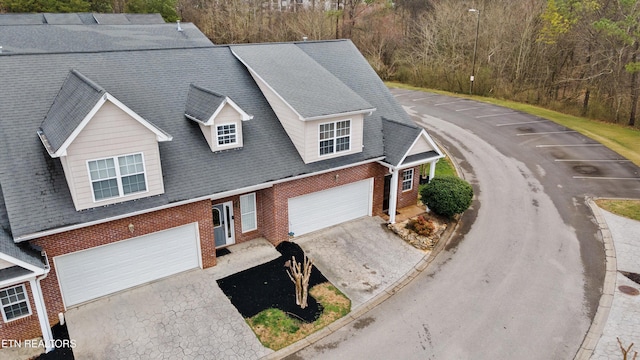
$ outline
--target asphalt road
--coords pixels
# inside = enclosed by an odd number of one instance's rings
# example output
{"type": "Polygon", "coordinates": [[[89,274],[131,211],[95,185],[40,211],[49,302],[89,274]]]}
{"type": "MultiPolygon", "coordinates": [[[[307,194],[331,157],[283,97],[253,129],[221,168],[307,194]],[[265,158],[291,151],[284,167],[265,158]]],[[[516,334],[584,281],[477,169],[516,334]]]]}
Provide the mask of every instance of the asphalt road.
{"type": "Polygon", "coordinates": [[[429,268],[398,293],[356,321],[315,344],[289,357],[293,359],[573,359],[587,331],[597,307],[604,276],[604,253],[599,233],[585,201],[585,196],[618,197],[638,197],[640,193],[640,169],[617,154],[578,134],[548,121],[501,107],[428,93],[394,90],[394,94],[416,121],[446,147],[461,166],[464,177],[474,185],[476,196],[472,208],[464,215],[460,229],[452,241],[429,268]]]}

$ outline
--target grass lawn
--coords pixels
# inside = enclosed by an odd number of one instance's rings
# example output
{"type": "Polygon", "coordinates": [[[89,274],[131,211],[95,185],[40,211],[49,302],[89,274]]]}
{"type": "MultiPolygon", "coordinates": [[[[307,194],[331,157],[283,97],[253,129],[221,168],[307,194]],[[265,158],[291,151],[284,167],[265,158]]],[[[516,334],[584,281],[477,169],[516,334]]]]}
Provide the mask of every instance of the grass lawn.
{"type": "Polygon", "coordinates": [[[431,92],[445,95],[471,99],[501,106],[538,116],[552,121],[571,129],[575,130],[592,139],[601,143],[631,161],[640,167],[640,129],[630,127],[611,123],[602,122],[565,114],[540,107],[522,103],[485,97],[464,95],[415,87],[399,83],[391,82],[386,82],[387,86],[397,88],[431,92]]]}
{"type": "Polygon", "coordinates": [[[323,312],[317,320],[311,323],[305,323],[289,316],[279,309],[267,309],[250,318],[245,319],[263,345],[274,350],[278,350],[298,341],[342,317],[349,313],[351,305],[350,300],[336,288],[328,282],[316,285],[309,290],[309,294],[315,298],[323,307],[323,312]]]}
{"type": "Polygon", "coordinates": [[[640,200],[613,200],[601,199],[596,201],[597,205],[602,208],[610,212],[621,216],[640,221],[640,200]]]}

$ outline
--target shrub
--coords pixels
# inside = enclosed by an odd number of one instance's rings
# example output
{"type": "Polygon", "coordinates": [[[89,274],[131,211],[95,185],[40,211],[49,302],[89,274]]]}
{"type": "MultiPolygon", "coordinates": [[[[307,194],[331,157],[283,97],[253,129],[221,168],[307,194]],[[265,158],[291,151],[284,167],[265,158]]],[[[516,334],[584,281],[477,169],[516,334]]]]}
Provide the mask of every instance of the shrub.
{"type": "Polygon", "coordinates": [[[450,218],[467,210],[471,204],[473,196],[473,189],[469,183],[462,179],[452,176],[444,176],[442,177],[436,177],[429,183],[421,189],[420,193],[422,202],[435,213],[439,215],[445,216],[450,218]]]}
{"type": "Polygon", "coordinates": [[[415,218],[417,219],[412,219],[407,223],[406,227],[411,230],[416,232],[418,235],[425,236],[429,236],[435,231],[435,226],[432,220],[426,219],[422,215],[415,218]]]}

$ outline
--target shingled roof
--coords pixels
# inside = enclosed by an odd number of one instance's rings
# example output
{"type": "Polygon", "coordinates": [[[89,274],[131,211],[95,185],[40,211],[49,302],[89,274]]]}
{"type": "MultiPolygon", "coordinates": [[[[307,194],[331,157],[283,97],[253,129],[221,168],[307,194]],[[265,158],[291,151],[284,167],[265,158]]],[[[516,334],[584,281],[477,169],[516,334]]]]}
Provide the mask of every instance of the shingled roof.
{"type": "MultiPolygon", "coordinates": [[[[89,223],[199,198],[207,198],[239,189],[362,162],[401,158],[420,130],[409,118],[352,43],[347,40],[247,46],[190,46],[190,41],[185,39],[185,47],[132,50],[105,42],[105,51],[33,52],[17,52],[1,55],[0,79],[12,86],[0,89],[0,180],[13,238],[20,242],[43,232],[67,226],[89,223]],[[105,92],[125,103],[130,109],[172,135],[174,141],[159,143],[165,194],[81,211],[75,211],[60,161],[49,156],[36,135],[36,130],[42,126],[44,132],[50,132],[57,146],[68,133],[68,129],[46,129],[56,100],[68,80],[91,95],[63,95],[89,104],[105,92]],[[373,113],[364,115],[363,152],[305,164],[245,65],[232,54],[231,48],[246,52],[265,51],[267,61],[278,52],[291,51],[302,62],[289,64],[289,70],[297,74],[306,73],[304,69],[308,64],[314,77],[324,75],[340,89],[341,99],[336,99],[337,108],[325,105],[318,100],[290,93],[293,102],[308,99],[312,105],[299,104],[308,117],[338,111],[375,108],[373,113]],[[224,94],[255,119],[243,123],[243,150],[212,153],[198,125],[184,116],[192,83],[211,93],[224,94]],[[383,127],[383,117],[402,124],[411,138],[387,135],[393,128],[383,127]],[[343,104],[342,97],[353,100],[352,104],[343,104]]],[[[33,34],[27,25],[23,46],[27,48],[40,40],[30,38],[33,34]]],[[[111,30],[124,35],[138,31],[133,24],[111,30]]],[[[283,74],[276,74],[275,82],[284,82],[283,74]]],[[[71,115],[75,123],[84,111],[71,115]]],[[[78,38],[86,36],[78,31],[78,38]]]]}
{"type": "Polygon", "coordinates": [[[303,120],[337,114],[359,112],[371,112],[376,108],[370,104],[318,63],[295,44],[264,44],[231,46],[232,52],[253,72],[267,83],[303,120]]]}

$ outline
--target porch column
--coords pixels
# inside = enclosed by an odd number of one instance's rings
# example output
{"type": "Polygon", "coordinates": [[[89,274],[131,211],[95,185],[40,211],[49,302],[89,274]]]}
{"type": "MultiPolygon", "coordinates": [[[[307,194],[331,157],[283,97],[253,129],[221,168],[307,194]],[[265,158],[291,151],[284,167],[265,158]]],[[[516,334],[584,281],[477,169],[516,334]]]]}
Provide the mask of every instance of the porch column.
{"type": "Polygon", "coordinates": [[[45,346],[45,350],[47,353],[53,350],[53,338],[47,315],[46,309],[39,282],[34,278],[29,280],[33,298],[37,313],[45,346]]]}
{"type": "Polygon", "coordinates": [[[431,162],[430,161],[429,174],[429,182],[433,179],[435,175],[436,165],[438,161],[439,160],[435,160],[431,162]]]}
{"type": "Polygon", "coordinates": [[[389,223],[391,224],[395,223],[395,219],[397,206],[398,180],[399,171],[397,168],[393,168],[391,172],[392,175],[390,184],[389,205],[389,223]]]}

